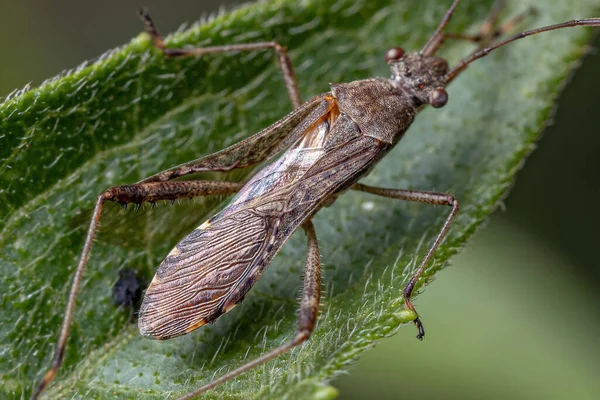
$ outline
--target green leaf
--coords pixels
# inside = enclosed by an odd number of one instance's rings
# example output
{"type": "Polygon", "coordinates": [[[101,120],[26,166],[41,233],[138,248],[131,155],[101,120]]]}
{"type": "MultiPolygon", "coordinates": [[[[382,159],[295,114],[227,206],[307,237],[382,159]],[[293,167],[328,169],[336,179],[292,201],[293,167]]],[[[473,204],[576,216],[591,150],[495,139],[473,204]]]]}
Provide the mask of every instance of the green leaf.
{"type": "MultiPolygon", "coordinates": [[[[96,195],[109,187],[132,182],[169,167],[221,149],[277,120],[291,110],[272,52],[207,56],[195,59],[165,60],[151,45],[145,34],[126,45],[0,105],[0,240],[3,251],[0,256],[2,312],[0,319],[0,395],[14,398],[27,397],[50,362],[74,270],[96,195]]],[[[122,267],[136,268],[147,280],[176,241],[213,212],[218,200],[197,201],[124,211],[114,204],[108,204],[80,293],[65,362],[47,397],[159,399],[184,393],[290,339],[293,335],[306,243],[302,233],[294,236],[242,304],[214,324],[178,339],[158,343],[139,336],[128,311],[117,308],[111,302],[111,289],[122,267]]],[[[576,28],[542,35],[515,43],[472,65],[449,89],[450,103],[440,110],[429,108],[421,113],[400,145],[365,179],[366,183],[391,187],[451,192],[461,201],[461,211],[422,283],[428,283],[498,204],[548,118],[562,83],[584,50],[592,29],[576,28]]],[[[315,217],[323,263],[324,298],[316,331],[308,343],[208,393],[207,398],[334,398],[337,392],[325,382],[348,366],[361,352],[408,321],[402,310],[401,290],[448,214],[445,208],[399,202],[352,191],[315,217]]],[[[424,44],[450,2],[426,1],[278,1],[250,5],[168,38],[171,47],[276,40],[289,48],[304,98],[329,90],[327,83],[390,75],[382,56],[388,47],[398,45],[414,51],[424,44]]],[[[524,22],[527,28],[592,15],[599,10],[593,0],[572,4],[556,0],[546,2],[536,18],[524,22]]],[[[487,14],[491,1],[461,3],[448,31],[476,30],[487,14]]],[[[473,48],[467,43],[448,42],[441,53],[453,62],[473,48]]],[[[506,7],[509,16],[539,2],[526,1],[506,7]]],[[[464,323],[461,310],[456,310],[456,324],[464,323]]],[[[226,175],[227,179],[241,178],[239,173],[226,175]]]]}

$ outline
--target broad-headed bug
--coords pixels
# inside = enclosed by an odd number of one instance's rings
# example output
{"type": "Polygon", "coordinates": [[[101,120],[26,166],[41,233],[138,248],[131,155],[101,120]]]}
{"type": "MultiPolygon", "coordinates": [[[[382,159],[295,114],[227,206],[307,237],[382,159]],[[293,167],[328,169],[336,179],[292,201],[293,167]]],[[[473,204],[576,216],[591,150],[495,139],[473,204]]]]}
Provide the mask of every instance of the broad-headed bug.
{"type": "Polygon", "coordinates": [[[285,49],[276,42],[271,42],[190,49],[166,48],[147,12],[142,11],[141,16],[155,45],[167,57],[173,58],[234,51],[273,49],[277,55],[294,111],[258,134],[218,152],[162,172],[131,185],[113,187],[99,195],[72,287],[54,359],[50,368],[33,394],[36,399],[57,374],[63,359],[77,293],[105,202],[110,201],[126,205],[203,196],[237,194],[226,208],[205,222],[176,245],[163,261],[145,294],[139,317],[139,328],[142,335],[156,339],[167,339],[186,334],[217,319],[240,302],[294,231],[301,226],[308,237],[308,248],[297,332],[289,342],[217,378],[183,397],[188,399],[206,391],[286,352],[307,340],[315,327],[320,300],[321,280],[320,257],[316,234],[311,219],[323,206],[330,206],[345,190],[356,190],[394,199],[448,206],[452,209],[428,251],[402,292],[405,305],[414,318],[419,340],[425,333],[411,300],[414,288],[444,237],[459,208],[457,198],[445,193],[372,187],[358,182],[398,143],[419,111],[428,104],[439,109],[449,101],[445,87],[473,62],[498,48],[524,37],[552,30],[577,26],[600,26],[600,18],[575,20],[519,33],[504,39],[497,39],[521,19],[519,15],[499,29],[491,28],[498,15],[494,11],[480,35],[447,34],[444,30],[460,1],[454,0],[438,27],[419,52],[408,52],[396,46],[386,51],[385,60],[391,67],[391,79],[372,78],[341,84],[332,84],[330,92],[317,96],[302,104],[291,62],[285,49]],[[265,161],[272,161],[245,182],[198,181],[180,181],[176,178],[204,171],[226,171],[253,165],[265,161]],[[446,60],[435,55],[448,38],[471,41],[479,45],[477,49],[450,68],[446,60]]]}

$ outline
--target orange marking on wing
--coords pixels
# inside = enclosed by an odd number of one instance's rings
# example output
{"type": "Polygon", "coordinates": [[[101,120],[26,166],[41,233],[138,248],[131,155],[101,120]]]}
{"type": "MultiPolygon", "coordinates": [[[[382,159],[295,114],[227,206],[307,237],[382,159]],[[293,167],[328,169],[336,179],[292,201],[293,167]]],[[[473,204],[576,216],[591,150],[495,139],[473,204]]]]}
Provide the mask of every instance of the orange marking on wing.
{"type": "Polygon", "coordinates": [[[200,320],[188,326],[185,330],[186,333],[189,333],[193,331],[206,324],[206,321],[203,319],[200,320]]]}
{"type": "Polygon", "coordinates": [[[230,303],[232,304],[228,304],[224,309],[224,313],[228,312],[229,311],[237,305],[236,303],[230,303]]]}

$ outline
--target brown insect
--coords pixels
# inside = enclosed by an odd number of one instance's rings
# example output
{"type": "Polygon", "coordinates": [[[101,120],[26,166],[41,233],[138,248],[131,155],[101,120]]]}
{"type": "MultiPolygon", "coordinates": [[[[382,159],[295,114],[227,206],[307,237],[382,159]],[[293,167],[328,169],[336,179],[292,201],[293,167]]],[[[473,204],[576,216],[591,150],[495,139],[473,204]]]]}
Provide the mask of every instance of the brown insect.
{"type": "Polygon", "coordinates": [[[261,132],[224,150],[159,173],[132,185],[114,187],[99,195],[72,286],[54,360],[31,398],[36,399],[56,375],[62,362],[78,289],[105,201],[127,204],[237,193],[229,205],[178,243],[161,264],[145,295],[139,315],[139,327],[141,335],[160,340],[183,335],[217,319],[241,301],[295,230],[301,225],[308,238],[308,250],[297,331],[291,341],[181,397],[187,400],[284,353],[308,339],[314,328],[319,308],[321,280],[320,257],[316,234],[311,219],[322,207],[331,205],[340,194],[349,189],[401,200],[449,206],[451,210],[437,236],[403,291],[406,308],[414,313],[419,339],[424,336],[424,329],[411,301],[413,290],[425,268],[445,236],[459,208],[458,202],[452,194],[372,187],[358,183],[400,140],[419,111],[428,104],[436,108],[443,107],[449,99],[445,87],[473,62],[496,49],[521,38],[547,31],[576,26],[600,26],[600,18],[576,20],[523,32],[494,43],[496,39],[521,20],[525,14],[515,17],[499,29],[492,29],[498,17],[498,8],[494,9],[479,35],[450,34],[443,32],[459,2],[455,0],[429,40],[419,52],[407,53],[399,47],[391,48],[384,56],[392,71],[391,79],[372,78],[344,84],[332,84],[330,92],[317,96],[302,104],[291,62],[284,48],[275,42],[271,42],[190,49],[166,48],[147,12],[142,11],[141,16],[156,47],[168,57],[196,56],[220,52],[273,49],[277,55],[294,111],[261,132]],[[266,160],[273,161],[245,182],[200,181],[175,181],[180,177],[203,171],[226,171],[253,165],[266,160]],[[478,44],[479,48],[450,68],[446,60],[435,55],[447,38],[467,40],[478,44]]]}

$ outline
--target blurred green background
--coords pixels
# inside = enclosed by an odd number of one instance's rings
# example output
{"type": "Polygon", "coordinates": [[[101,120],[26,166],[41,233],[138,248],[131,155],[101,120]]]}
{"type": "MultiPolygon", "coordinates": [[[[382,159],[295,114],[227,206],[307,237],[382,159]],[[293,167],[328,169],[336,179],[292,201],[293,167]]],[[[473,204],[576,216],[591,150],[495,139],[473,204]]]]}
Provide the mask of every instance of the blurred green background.
{"type": "MultiPolygon", "coordinates": [[[[600,216],[600,124],[600,56],[596,55],[600,39],[590,46],[591,51],[563,93],[554,120],[518,177],[510,196],[475,238],[416,302],[429,334],[422,343],[414,339],[416,332],[410,326],[363,355],[356,366],[332,382],[341,392],[340,399],[454,398],[461,399],[600,399],[600,302],[598,257],[600,216]]],[[[208,10],[216,10],[224,2],[183,0],[171,1],[144,0],[88,2],[27,0],[19,2],[0,0],[0,35],[3,39],[0,69],[0,98],[30,82],[34,86],[62,71],[126,42],[143,29],[134,12],[141,6],[149,6],[163,34],[174,31],[184,22],[192,22],[208,10]]]]}

